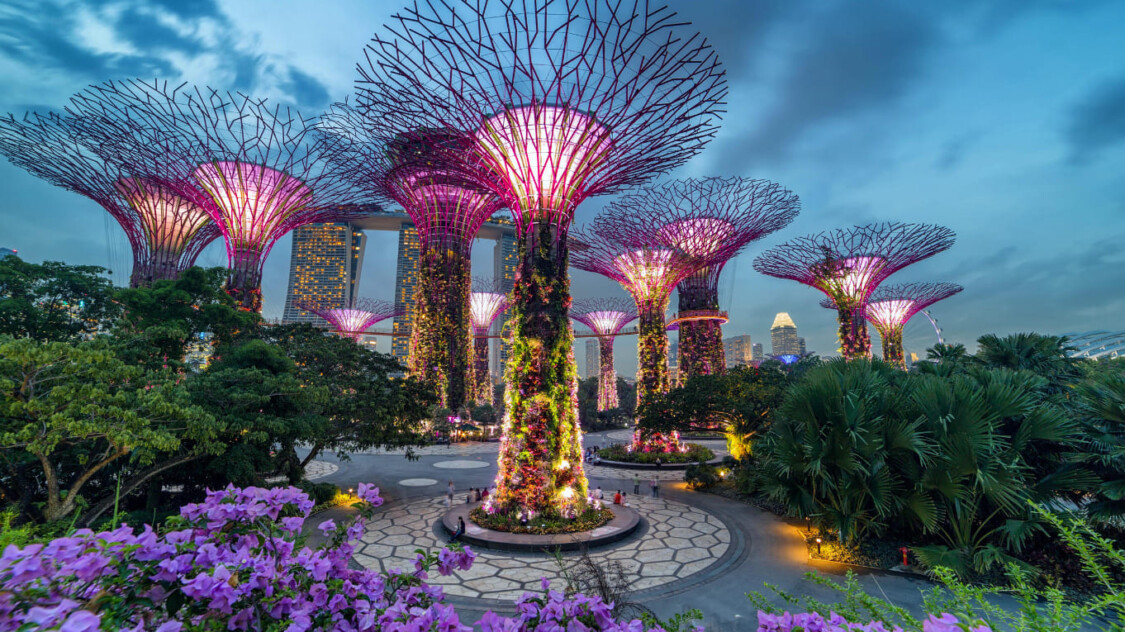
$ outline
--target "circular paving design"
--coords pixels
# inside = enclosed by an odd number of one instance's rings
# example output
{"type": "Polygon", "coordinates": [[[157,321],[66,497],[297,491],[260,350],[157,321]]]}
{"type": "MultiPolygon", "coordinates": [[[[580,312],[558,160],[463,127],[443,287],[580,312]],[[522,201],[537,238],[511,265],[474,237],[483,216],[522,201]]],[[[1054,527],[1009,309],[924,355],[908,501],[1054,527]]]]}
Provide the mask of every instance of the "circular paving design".
{"type": "Polygon", "coordinates": [[[473,469],[486,468],[490,466],[490,463],[481,461],[457,460],[451,461],[443,461],[431,464],[433,467],[441,469],[473,469]]]}
{"type": "MultiPolygon", "coordinates": [[[[633,591],[663,586],[701,572],[722,558],[730,547],[730,532],[717,517],[685,504],[661,498],[631,498],[631,506],[648,520],[648,529],[641,535],[590,553],[590,557],[599,562],[619,561],[630,576],[633,591]]],[[[368,522],[365,534],[357,545],[355,560],[365,567],[383,571],[395,568],[412,570],[416,548],[438,550],[446,544],[434,534],[433,524],[447,511],[443,496],[388,506],[368,522]]],[[[538,593],[542,576],[550,579],[553,589],[562,590],[566,586],[557,563],[551,556],[480,550],[471,569],[445,577],[432,575],[428,582],[442,587],[449,596],[510,601],[529,591],[538,593]]],[[[573,561],[578,553],[563,553],[563,559],[573,561]]]]}
{"type": "Polygon", "coordinates": [[[418,487],[434,485],[438,483],[437,479],[423,478],[412,478],[398,481],[399,485],[410,487],[418,487]]]}

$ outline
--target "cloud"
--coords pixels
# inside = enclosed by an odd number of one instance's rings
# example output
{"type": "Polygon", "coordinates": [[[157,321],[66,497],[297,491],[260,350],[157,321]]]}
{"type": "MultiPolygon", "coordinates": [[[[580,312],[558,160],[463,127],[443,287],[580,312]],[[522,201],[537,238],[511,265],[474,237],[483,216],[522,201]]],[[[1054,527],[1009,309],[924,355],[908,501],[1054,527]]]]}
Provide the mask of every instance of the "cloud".
{"type": "Polygon", "coordinates": [[[330,97],[327,87],[313,76],[302,71],[295,67],[290,66],[288,72],[288,79],[283,83],[282,88],[291,94],[296,105],[301,108],[320,109],[328,105],[330,97]]]}
{"type": "Polygon", "coordinates": [[[1064,132],[1071,149],[1070,161],[1074,164],[1084,164],[1090,162],[1100,151],[1125,141],[1125,75],[1097,86],[1079,103],[1071,110],[1068,123],[1064,132]]]}

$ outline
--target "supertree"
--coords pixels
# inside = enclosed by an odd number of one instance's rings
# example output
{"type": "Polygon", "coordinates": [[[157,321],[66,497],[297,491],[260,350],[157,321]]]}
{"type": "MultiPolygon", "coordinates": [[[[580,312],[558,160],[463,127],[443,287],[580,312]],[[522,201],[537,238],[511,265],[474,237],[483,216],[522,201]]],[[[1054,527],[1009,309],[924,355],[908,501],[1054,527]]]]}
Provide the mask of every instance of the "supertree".
{"type": "Polygon", "coordinates": [[[823,291],[836,307],[838,315],[838,332],[841,354],[848,359],[870,356],[870,339],[867,329],[864,309],[870,295],[887,277],[906,266],[951,248],[955,240],[955,233],[950,229],[935,225],[887,222],[836,230],[799,238],[772,248],[754,260],[754,269],[766,275],[795,280],[823,291]]]}
{"type": "Polygon", "coordinates": [[[489,343],[488,332],[497,318],[504,312],[508,305],[508,298],[500,281],[492,278],[478,278],[473,281],[474,288],[470,299],[472,323],[474,337],[474,386],[473,401],[478,405],[493,404],[493,391],[489,368],[489,343]]]}
{"type": "Polygon", "coordinates": [[[383,320],[401,315],[401,311],[390,301],[362,298],[357,298],[353,307],[328,308],[316,303],[311,302],[299,304],[300,309],[313,313],[326,321],[337,335],[358,342],[365,331],[375,324],[383,320]]]}
{"type": "Polygon", "coordinates": [[[582,448],[577,415],[577,376],[572,349],[573,336],[567,313],[569,302],[567,233],[575,208],[588,197],[614,192],[642,183],[687,161],[715,134],[726,90],[725,78],[712,48],[664,8],[651,10],[643,0],[452,0],[440,3],[418,3],[395,16],[392,26],[369,45],[360,68],[358,105],[371,119],[390,121],[400,130],[465,130],[474,140],[467,161],[482,173],[481,179],[511,210],[520,236],[520,257],[509,314],[511,350],[506,376],[506,409],[496,485],[489,509],[506,513],[529,511],[568,515],[584,507],[587,486],[581,463],[582,448]]]}
{"type": "Polygon", "coordinates": [[[134,262],[129,284],[133,287],[149,284],[156,280],[177,278],[180,272],[193,265],[200,252],[220,235],[219,229],[201,207],[161,183],[162,170],[126,170],[94,153],[91,148],[104,141],[98,135],[85,133],[76,118],[58,113],[27,113],[21,121],[12,117],[0,118],[0,151],[14,164],[55,185],[83,195],[95,201],[113,217],[123,229],[131,247],[134,262]]]}
{"type": "Polygon", "coordinates": [[[503,205],[497,196],[473,184],[462,160],[473,140],[465,134],[430,129],[401,132],[385,128],[386,119],[370,120],[353,106],[337,103],[322,119],[320,130],[331,164],[371,196],[401,205],[416,227],[420,245],[417,282],[412,309],[409,363],[410,372],[430,384],[437,392],[441,405],[456,410],[480,393],[473,383],[470,302],[471,248],[481,225],[503,205]]]}
{"type": "MultiPolygon", "coordinates": [[[[903,346],[903,329],[911,318],[931,305],[961,292],[964,288],[957,284],[945,282],[933,282],[929,283],[910,283],[881,286],[874,291],[868,301],[865,310],[865,316],[875,327],[881,336],[883,360],[905,369],[905,360],[903,346]]],[[[826,298],[820,303],[824,308],[835,309],[834,303],[826,298]]]]}
{"type": "MultiPolygon", "coordinates": [[[[669,228],[668,224],[633,222],[633,205],[614,201],[589,226],[574,233],[571,240],[572,263],[576,268],[601,274],[619,282],[634,300],[638,315],[638,337],[637,409],[642,409],[654,396],[669,390],[668,343],[665,316],[671,293],[677,284],[712,261],[683,249],[667,246],[662,236],[669,228]]],[[[678,449],[678,437],[638,430],[632,448],[651,452],[678,449]]]]}
{"type": "Polygon", "coordinates": [[[621,218],[638,226],[659,225],[661,242],[668,247],[682,250],[712,263],[691,274],[677,284],[679,313],[675,317],[679,330],[679,370],[681,379],[720,372],[725,368],[721,326],[727,319],[719,304],[718,281],[724,266],[750,243],[787,226],[799,214],[800,204],[797,196],[780,185],[766,180],[737,177],[674,180],[658,186],[644,188],[621,198],[615,203],[627,211],[621,218]]]}
{"type": "Polygon", "coordinates": [[[602,411],[617,408],[619,404],[617,390],[617,377],[614,365],[613,348],[615,337],[623,327],[638,317],[636,306],[632,300],[624,298],[600,298],[577,301],[570,311],[570,317],[590,328],[597,336],[599,344],[599,373],[597,410],[602,411]]]}
{"type": "Polygon", "coordinates": [[[327,168],[324,147],[311,133],[318,119],[302,117],[298,112],[251,97],[204,88],[170,87],[166,82],[133,80],[95,85],[73,98],[70,109],[83,121],[83,127],[104,141],[91,149],[134,172],[159,171],[162,184],[205,209],[223,234],[231,272],[226,289],[245,310],[261,311],[260,281],[263,263],[277,240],[293,229],[314,222],[348,221],[372,208],[341,174],[327,168]]]}

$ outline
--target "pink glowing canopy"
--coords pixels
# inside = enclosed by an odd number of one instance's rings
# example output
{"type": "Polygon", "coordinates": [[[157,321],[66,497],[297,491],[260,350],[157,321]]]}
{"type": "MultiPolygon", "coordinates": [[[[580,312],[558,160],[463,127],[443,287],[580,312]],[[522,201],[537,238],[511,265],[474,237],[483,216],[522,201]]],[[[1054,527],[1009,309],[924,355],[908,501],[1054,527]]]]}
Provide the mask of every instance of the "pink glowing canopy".
{"type": "Polygon", "coordinates": [[[485,335],[495,320],[507,307],[507,294],[496,292],[472,292],[470,296],[470,310],[473,329],[475,335],[485,335]]]}
{"type": "Polygon", "coordinates": [[[605,160],[611,149],[610,132],[591,116],[563,106],[535,104],[510,108],[485,119],[476,136],[485,161],[504,181],[506,203],[524,222],[551,219],[568,222],[578,204],[586,197],[586,180],[605,160]]]}
{"type": "Polygon", "coordinates": [[[194,172],[196,180],[209,195],[214,204],[208,208],[213,220],[219,225],[225,236],[229,252],[266,250],[287,230],[286,223],[292,215],[305,209],[312,200],[312,191],[300,181],[282,172],[264,166],[233,161],[215,161],[200,165],[194,172]]]}
{"type": "Polygon", "coordinates": [[[592,330],[599,334],[605,334],[614,333],[618,331],[627,323],[636,318],[636,315],[618,311],[596,311],[588,314],[584,317],[589,321],[592,330]]]}
{"type": "Polygon", "coordinates": [[[693,256],[702,257],[711,257],[720,250],[734,233],[735,227],[731,222],[724,219],[702,217],[698,218],[689,218],[675,221],[661,228],[659,232],[662,239],[671,246],[684,251],[693,256]]]}
{"type": "Polygon", "coordinates": [[[599,336],[614,336],[627,324],[638,317],[635,301],[622,297],[604,297],[600,298],[577,300],[572,306],[569,313],[570,317],[588,327],[599,336]]]}
{"type": "Polygon", "coordinates": [[[366,330],[375,324],[385,319],[401,315],[402,310],[395,308],[393,303],[386,301],[366,299],[358,299],[355,307],[347,308],[324,308],[305,304],[299,305],[300,309],[313,313],[325,320],[332,326],[334,332],[343,337],[358,341],[366,330]]]}
{"type": "Polygon", "coordinates": [[[872,302],[866,306],[867,319],[879,328],[891,328],[903,326],[917,310],[913,309],[914,301],[907,299],[893,299],[889,300],[872,302]]]}
{"type": "Polygon", "coordinates": [[[662,292],[668,285],[667,279],[673,251],[666,249],[638,249],[619,255],[615,260],[614,265],[621,273],[630,292],[640,296],[649,297],[662,292]]]}
{"type": "Polygon", "coordinates": [[[154,183],[132,178],[121,178],[115,184],[115,188],[127,200],[131,207],[142,219],[141,226],[150,247],[154,250],[170,252],[181,252],[192,238],[203,228],[211,222],[211,217],[204,209],[167,188],[154,183]]]}
{"type": "Polygon", "coordinates": [[[881,269],[885,264],[885,259],[878,256],[858,256],[843,259],[834,272],[822,281],[833,293],[856,302],[862,302],[871,293],[878,281],[881,269]]]}

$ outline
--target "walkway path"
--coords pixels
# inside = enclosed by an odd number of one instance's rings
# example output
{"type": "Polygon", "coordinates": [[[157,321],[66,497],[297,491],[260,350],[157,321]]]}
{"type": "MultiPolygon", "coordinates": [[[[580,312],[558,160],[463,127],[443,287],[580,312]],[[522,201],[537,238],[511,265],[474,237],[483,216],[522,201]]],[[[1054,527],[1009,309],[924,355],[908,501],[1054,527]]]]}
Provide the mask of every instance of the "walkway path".
{"type": "MultiPolygon", "coordinates": [[[[756,627],[755,611],[744,593],[754,591],[770,592],[763,585],[768,582],[782,589],[833,601],[831,591],[804,580],[805,573],[816,570],[841,578],[844,570],[836,564],[809,564],[800,528],[760,509],[715,495],[689,491],[682,482],[662,483],[660,501],[636,498],[650,523],[647,531],[594,554],[604,559],[619,559],[638,573],[631,598],[653,609],[662,618],[689,608],[700,608],[705,614],[704,624],[709,631],[753,631],[756,627]],[[693,552],[676,557],[680,550],[693,552]]],[[[395,454],[355,455],[324,480],[346,487],[362,482],[376,483],[387,501],[366,535],[356,560],[371,567],[412,566],[413,548],[440,545],[432,526],[442,508],[441,495],[452,478],[461,503],[468,488],[489,485],[496,473],[496,442],[436,447],[413,463],[395,454]],[[441,467],[453,461],[462,462],[459,468],[441,467]],[[464,462],[479,464],[468,469],[464,462]]],[[[557,564],[546,557],[525,560],[518,554],[482,552],[479,573],[456,580],[440,580],[465,622],[475,622],[486,609],[512,611],[510,601],[500,601],[536,584],[539,576],[557,577],[557,564]]],[[[930,583],[891,573],[871,573],[860,578],[870,592],[917,611],[921,604],[921,593],[930,583]]],[[[600,485],[608,496],[618,488],[632,493],[631,474],[602,467],[587,467],[591,488],[600,485]]],[[[614,432],[586,435],[586,445],[602,445],[615,441],[614,432]]],[[[642,477],[642,497],[649,491],[642,477]]]]}

